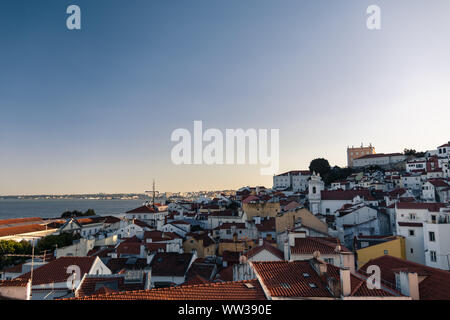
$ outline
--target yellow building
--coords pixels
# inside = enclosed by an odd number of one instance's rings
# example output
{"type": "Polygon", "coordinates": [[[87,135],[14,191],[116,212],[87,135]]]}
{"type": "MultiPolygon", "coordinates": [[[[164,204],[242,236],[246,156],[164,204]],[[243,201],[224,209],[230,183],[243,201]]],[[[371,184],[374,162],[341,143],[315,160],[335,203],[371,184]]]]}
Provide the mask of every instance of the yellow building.
{"type": "Polygon", "coordinates": [[[270,217],[274,217],[281,211],[281,207],[279,202],[261,202],[256,202],[243,203],[242,209],[246,214],[248,222],[249,221],[253,220],[253,217],[258,216],[263,218],[270,217]]]}
{"type": "Polygon", "coordinates": [[[198,258],[204,258],[208,256],[212,256],[216,255],[216,250],[217,246],[213,239],[211,239],[207,233],[200,234],[196,234],[192,233],[186,235],[186,239],[183,243],[184,252],[189,253],[193,251],[191,250],[196,250],[198,258]]]}
{"type": "Polygon", "coordinates": [[[355,246],[357,257],[357,264],[359,268],[369,261],[369,260],[377,258],[384,255],[388,255],[402,259],[406,259],[405,248],[405,238],[401,236],[388,236],[384,237],[370,236],[357,236],[355,239],[355,246]]]}
{"type": "Polygon", "coordinates": [[[244,240],[223,240],[219,242],[218,249],[218,255],[221,256],[223,255],[224,251],[237,252],[244,252],[256,246],[256,245],[255,241],[251,240],[244,241],[244,240]]]}
{"type": "Polygon", "coordinates": [[[348,167],[352,167],[353,165],[353,160],[361,157],[366,155],[375,154],[375,149],[371,144],[367,147],[364,147],[361,143],[361,147],[356,147],[356,148],[352,146],[352,148],[348,147],[347,150],[347,157],[348,167]]]}
{"type": "Polygon", "coordinates": [[[309,211],[308,209],[304,208],[298,208],[286,212],[280,213],[275,217],[276,232],[279,233],[295,227],[296,223],[300,222],[302,226],[312,229],[324,234],[328,234],[328,227],[326,223],[322,221],[316,216],[309,211]]]}

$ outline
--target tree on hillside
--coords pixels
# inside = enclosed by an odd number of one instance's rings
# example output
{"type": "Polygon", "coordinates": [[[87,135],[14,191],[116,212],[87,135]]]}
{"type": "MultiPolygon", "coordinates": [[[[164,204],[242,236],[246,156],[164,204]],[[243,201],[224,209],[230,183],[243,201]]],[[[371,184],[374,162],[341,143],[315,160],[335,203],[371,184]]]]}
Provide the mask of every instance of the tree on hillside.
{"type": "Polygon", "coordinates": [[[309,167],[310,172],[314,172],[318,173],[323,177],[327,174],[329,173],[331,168],[329,163],[328,160],[327,160],[323,158],[319,158],[312,160],[309,167]]]}
{"type": "Polygon", "coordinates": [[[8,254],[24,255],[28,255],[32,253],[32,247],[30,243],[24,240],[20,242],[18,242],[11,240],[0,240],[0,270],[3,270],[5,268],[10,267],[17,264],[22,263],[27,260],[28,257],[4,256],[8,254]]]}
{"type": "Polygon", "coordinates": [[[38,252],[43,252],[44,250],[51,251],[55,249],[56,248],[60,248],[72,245],[74,241],[75,240],[80,239],[80,236],[77,234],[66,233],[62,233],[58,235],[51,235],[41,238],[38,242],[36,250],[38,252]]]}
{"type": "Polygon", "coordinates": [[[226,207],[228,210],[234,211],[232,212],[237,215],[238,211],[240,207],[240,204],[238,202],[234,201],[230,202],[226,207]]]}
{"type": "Polygon", "coordinates": [[[423,157],[425,156],[425,152],[418,152],[414,149],[409,149],[405,148],[404,150],[404,154],[407,156],[413,156],[418,158],[423,157]]]}
{"type": "Polygon", "coordinates": [[[324,181],[326,185],[330,185],[332,183],[337,181],[344,180],[353,173],[354,173],[354,170],[350,168],[341,168],[337,166],[335,166],[323,177],[323,181],[324,181]]]}
{"type": "Polygon", "coordinates": [[[61,218],[69,218],[76,217],[91,216],[95,216],[96,214],[94,210],[92,209],[88,209],[88,210],[83,213],[83,212],[77,210],[71,211],[65,211],[63,214],[62,212],[61,218]]]}

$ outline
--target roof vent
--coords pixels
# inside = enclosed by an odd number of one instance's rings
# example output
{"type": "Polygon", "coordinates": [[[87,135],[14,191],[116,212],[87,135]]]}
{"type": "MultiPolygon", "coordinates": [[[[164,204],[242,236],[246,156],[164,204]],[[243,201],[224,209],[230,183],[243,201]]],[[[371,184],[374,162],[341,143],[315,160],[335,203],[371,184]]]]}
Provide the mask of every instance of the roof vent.
{"type": "Polygon", "coordinates": [[[312,288],[317,288],[317,285],[314,283],[309,283],[309,286],[312,288]]]}
{"type": "Polygon", "coordinates": [[[303,277],[308,278],[306,277],[310,277],[311,276],[307,273],[303,273],[303,277]]]}
{"type": "Polygon", "coordinates": [[[250,289],[254,289],[255,287],[250,283],[244,283],[245,286],[250,289]]]}
{"type": "Polygon", "coordinates": [[[290,289],[290,285],[286,283],[280,283],[280,286],[286,289],[290,289]]]}

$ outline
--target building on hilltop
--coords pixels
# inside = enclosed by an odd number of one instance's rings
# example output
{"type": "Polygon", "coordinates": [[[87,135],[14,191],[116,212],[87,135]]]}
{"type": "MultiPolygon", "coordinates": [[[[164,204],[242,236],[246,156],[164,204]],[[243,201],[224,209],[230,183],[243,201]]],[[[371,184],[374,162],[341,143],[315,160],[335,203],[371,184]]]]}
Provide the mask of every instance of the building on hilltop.
{"type": "Polygon", "coordinates": [[[375,147],[373,147],[370,143],[368,147],[364,147],[361,143],[361,147],[347,147],[347,161],[348,167],[353,167],[353,160],[362,157],[362,156],[375,154],[375,147]]]}

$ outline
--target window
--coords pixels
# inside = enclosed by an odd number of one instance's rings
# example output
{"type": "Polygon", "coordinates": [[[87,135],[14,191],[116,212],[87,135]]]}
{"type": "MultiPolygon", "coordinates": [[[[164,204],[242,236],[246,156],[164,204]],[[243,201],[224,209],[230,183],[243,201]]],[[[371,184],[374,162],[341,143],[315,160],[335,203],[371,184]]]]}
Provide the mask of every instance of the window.
{"type": "Polygon", "coordinates": [[[327,214],[330,213],[330,208],[326,208],[326,212],[327,214]]]}
{"type": "Polygon", "coordinates": [[[384,254],[387,255],[388,254],[388,250],[384,250],[384,254]]]}
{"type": "Polygon", "coordinates": [[[396,285],[396,289],[399,290],[401,287],[400,277],[398,273],[396,273],[395,276],[396,285]]]}
{"type": "Polygon", "coordinates": [[[410,213],[409,215],[409,219],[414,220],[416,219],[416,217],[415,213],[410,213]]]}
{"type": "Polygon", "coordinates": [[[410,249],[410,250],[411,255],[412,254],[414,253],[413,248],[410,249]]]}
{"type": "Polygon", "coordinates": [[[415,234],[414,230],[409,230],[409,236],[414,236],[415,234]]]}
{"type": "Polygon", "coordinates": [[[434,242],[435,242],[435,233],[430,231],[429,234],[429,241],[434,242]]]}
{"type": "Polygon", "coordinates": [[[334,264],[334,259],[332,258],[324,258],[324,261],[328,264],[334,264]]]}
{"type": "Polygon", "coordinates": [[[430,251],[430,259],[432,262],[436,262],[437,260],[437,256],[435,251],[430,251]]]}

